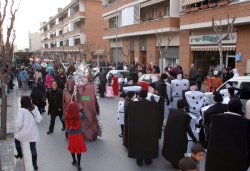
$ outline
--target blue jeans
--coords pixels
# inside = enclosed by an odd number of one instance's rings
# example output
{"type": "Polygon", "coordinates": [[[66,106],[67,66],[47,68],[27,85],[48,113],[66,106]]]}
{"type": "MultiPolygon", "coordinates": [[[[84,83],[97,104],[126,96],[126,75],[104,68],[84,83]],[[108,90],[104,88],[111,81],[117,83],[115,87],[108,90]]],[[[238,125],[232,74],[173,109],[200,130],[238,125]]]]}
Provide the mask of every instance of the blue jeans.
{"type": "MultiPolygon", "coordinates": [[[[30,142],[30,146],[31,154],[33,155],[37,155],[36,146],[36,142],[30,142]]],[[[15,139],[15,145],[16,149],[20,149],[21,148],[21,144],[19,140],[15,139]]]]}

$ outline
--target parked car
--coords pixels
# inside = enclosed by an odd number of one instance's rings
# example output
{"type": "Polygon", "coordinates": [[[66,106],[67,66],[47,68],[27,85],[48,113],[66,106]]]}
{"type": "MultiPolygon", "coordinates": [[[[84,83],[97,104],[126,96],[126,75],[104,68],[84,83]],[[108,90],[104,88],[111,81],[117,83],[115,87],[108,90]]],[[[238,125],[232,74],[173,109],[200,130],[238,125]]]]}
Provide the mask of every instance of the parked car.
{"type": "Polygon", "coordinates": [[[148,86],[149,84],[157,81],[160,80],[161,74],[145,74],[141,76],[138,81],[138,84],[141,85],[142,89],[147,90],[148,90],[148,86]]]}
{"type": "MultiPolygon", "coordinates": [[[[240,77],[236,77],[232,78],[220,86],[216,91],[219,92],[224,89],[226,89],[226,84],[228,81],[232,82],[234,88],[239,88],[239,89],[243,88],[247,89],[249,93],[244,93],[244,97],[242,96],[240,96],[240,98],[242,105],[242,111],[245,112],[245,106],[248,99],[249,101],[250,97],[250,76],[238,76],[240,77]]],[[[209,104],[213,104],[214,103],[213,96],[213,92],[206,92],[205,95],[209,100],[209,104]]]]}
{"type": "Polygon", "coordinates": [[[106,77],[108,80],[109,73],[113,73],[112,74],[117,76],[118,78],[118,82],[119,84],[122,78],[122,75],[126,76],[125,77],[125,81],[124,81],[126,85],[127,81],[127,77],[129,76],[130,72],[129,71],[119,70],[111,70],[107,73],[106,77]]]}

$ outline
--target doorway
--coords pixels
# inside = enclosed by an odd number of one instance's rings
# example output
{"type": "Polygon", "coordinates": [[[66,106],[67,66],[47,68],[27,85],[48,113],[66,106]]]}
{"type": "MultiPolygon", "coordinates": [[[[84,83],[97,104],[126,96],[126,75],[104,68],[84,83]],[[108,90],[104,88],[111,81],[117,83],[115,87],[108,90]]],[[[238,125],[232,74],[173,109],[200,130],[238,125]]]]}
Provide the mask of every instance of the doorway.
{"type": "Polygon", "coordinates": [[[141,62],[142,65],[146,65],[147,61],[147,55],[146,51],[141,51],[141,61],[138,62],[141,62]]]}
{"type": "Polygon", "coordinates": [[[227,55],[226,62],[226,68],[231,67],[231,68],[235,68],[235,55],[227,55]]]}

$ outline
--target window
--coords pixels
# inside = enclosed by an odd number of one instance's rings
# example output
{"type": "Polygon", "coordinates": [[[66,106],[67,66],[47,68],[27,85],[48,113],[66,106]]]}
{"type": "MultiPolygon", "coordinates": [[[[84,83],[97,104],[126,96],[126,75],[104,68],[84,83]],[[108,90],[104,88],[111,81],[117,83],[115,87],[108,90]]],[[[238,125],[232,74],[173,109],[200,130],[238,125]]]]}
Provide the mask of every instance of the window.
{"type": "Polygon", "coordinates": [[[170,16],[170,5],[168,3],[165,8],[166,8],[166,11],[165,16],[170,16]]]}
{"type": "Polygon", "coordinates": [[[152,75],[151,78],[151,83],[158,81],[158,79],[156,75],[152,75]]]}
{"type": "MultiPolygon", "coordinates": [[[[231,81],[233,85],[234,88],[237,88],[238,86],[238,81],[231,81]]],[[[226,89],[226,83],[224,83],[224,85],[220,87],[219,91],[225,89],[226,89]]]]}
{"type": "Polygon", "coordinates": [[[240,89],[242,89],[240,92],[240,99],[246,99],[246,100],[250,99],[250,82],[242,82],[240,85],[240,89]]]}
{"type": "Polygon", "coordinates": [[[117,78],[121,78],[122,75],[124,75],[126,79],[128,77],[130,73],[128,72],[118,72],[115,74],[119,77],[117,78]]]}
{"type": "Polygon", "coordinates": [[[63,41],[60,41],[60,46],[63,46],[63,41]]]}

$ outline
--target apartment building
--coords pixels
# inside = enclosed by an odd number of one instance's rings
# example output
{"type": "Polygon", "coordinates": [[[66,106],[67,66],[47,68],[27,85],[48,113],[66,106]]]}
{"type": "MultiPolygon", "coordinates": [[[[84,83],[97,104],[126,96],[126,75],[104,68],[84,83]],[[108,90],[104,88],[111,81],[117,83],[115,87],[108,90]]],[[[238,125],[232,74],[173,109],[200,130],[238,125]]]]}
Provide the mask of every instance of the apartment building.
{"type": "Polygon", "coordinates": [[[102,59],[103,57],[104,50],[107,46],[107,41],[103,40],[102,35],[102,26],[104,23],[102,16],[102,2],[99,0],[72,0],[64,9],[58,8],[58,13],[54,16],[49,18],[49,21],[42,23],[40,30],[41,30],[42,44],[42,51],[46,58],[52,58],[61,61],[65,62],[76,61],[83,61],[87,62],[91,60],[94,61],[98,59],[102,59]],[[84,53],[85,48],[87,44],[93,44],[92,48],[96,52],[92,54],[88,53],[84,53]]]}
{"type": "Polygon", "coordinates": [[[155,32],[163,32],[164,36],[161,46],[164,47],[167,43],[167,34],[170,30],[176,33],[170,43],[168,53],[164,54],[163,61],[164,67],[170,64],[174,67],[177,62],[183,67],[184,73],[188,73],[191,64],[194,63],[197,68],[202,68],[206,76],[210,69],[216,68],[219,63],[219,53],[215,33],[212,27],[212,16],[216,15],[215,20],[221,19],[223,33],[227,33],[227,18],[229,14],[230,22],[235,15],[237,17],[234,26],[232,36],[222,41],[223,61],[225,67],[237,67],[241,76],[246,72],[250,72],[250,55],[248,52],[250,45],[250,0],[118,0],[103,0],[103,16],[106,23],[103,32],[103,38],[109,40],[109,44],[113,51],[111,58],[115,59],[115,50],[116,26],[118,31],[117,35],[119,40],[118,61],[126,61],[126,57],[122,53],[122,48],[126,53],[126,44],[131,45],[130,59],[143,64],[152,62],[157,65],[161,66],[161,60],[159,57],[158,46],[155,32]],[[235,62],[235,57],[241,55],[242,61],[235,62]],[[116,15],[118,19],[116,21],[116,15]]]}
{"type": "Polygon", "coordinates": [[[215,19],[219,25],[218,19],[221,19],[222,31],[224,35],[227,31],[227,19],[229,14],[230,22],[231,22],[233,17],[236,16],[233,33],[231,37],[229,37],[222,41],[223,59],[223,63],[225,67],[237,68],[240,75],[250,71],[250,56],[249,52],[250,48],[250,1],[248,0],[212,1],[202,1],[198,2],[197,0],[183,0],[181,7],[183,12],[180,17],[180,64],[186,72],[189,70],[191,62],[195,64],[197,68],[202,68],[206,76],[209,72],[209,69],[214,68],[219,64],[219,55],[218,46],[216,42],[216,34],[211,26],[212,26],[212,16],[215,15],[215,19]],[[236,62],[235,57],[241,55],[241,61],[236,62]]]}
{"type": "Polygon", "coordinates": [[[168,53],[163,56],[164,60],[163,61],[165,67],[169,64],[174,65],[178,63],[179,53],[180,8],[180,0],[118,0],[120,1],[103,0],[103,15],[105,23],[105,27],[103,31],[103,38],[109,41],[110,48],[112,48],[111,60],[116,61],[116,32],[117,30],[118,44],[118,61],[123,61],[128,62],[133,61],[138,62],[143,65],[150,63],[161,66],[161,61],[159,57],[158,46],[155,33],[162,33],[164,36],[161,45],[162,48],[168,44],[167,35],[170,30],[175,33],[175,34],[168,48],[168,53]],[[129,59],[127,58],[128,48],[131,50],[129,59]],[[122,52],[124,52],[124,56],[122,52]]]}
{"type": "Polygon", "coordinates": [[[41,50],[41,37],[40,33],[36,32],[34,33],[28,32],[29,44],[29,51],[36,51],[41,50]]]}

